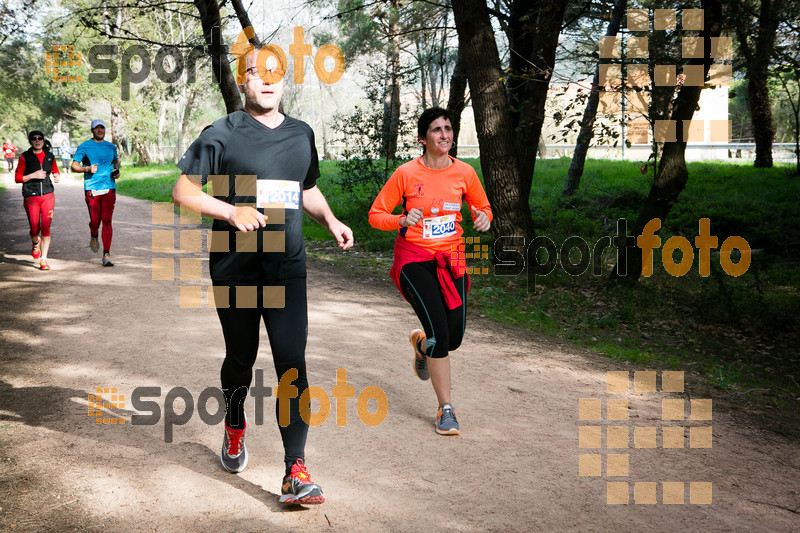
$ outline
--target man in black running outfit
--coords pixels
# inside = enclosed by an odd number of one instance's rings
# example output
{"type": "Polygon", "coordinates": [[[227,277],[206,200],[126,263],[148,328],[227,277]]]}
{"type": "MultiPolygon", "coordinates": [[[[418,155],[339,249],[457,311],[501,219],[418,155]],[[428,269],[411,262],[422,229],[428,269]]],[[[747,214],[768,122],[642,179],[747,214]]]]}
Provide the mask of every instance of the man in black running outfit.
{"type": "Polygon", "coordinates": [[[353,245],[353,232],[334,216],[315,182],[320,175],[313,131],[306,123],[280,113],[279,106],[284,88],[283,78],[276,82],[272,73],[255,68],[257,49],[246,57],[246,78],[239,88],[245,95],[245,107],[215,122],[194,141],[177,165],[183,172],[173,190],[173,201],[183,208],[215,219],[210,240],[210,271],[217,308],[226,346],[226,354],[221,371],[221,382],[227,405],[221,463],[228,472],[242,472],[249,461],[244,439],[246,424],[243,406],[252,377],[259,341],[260,320],[265,322],[278,380],[287,372],[297,393],[289,401],[290,420],[278,420],[284,446],[286,473],[282,485],[281,503],[317,504],[325,502],[322,490],[310,478],[304,463],[304,451],[308,425],[300,413],[299,398],[308,387],[305,360],[307,332],[306,269],[302,227],[303,212],[328,229],[343,250],[353,245]],[[211,196],[200,189],[207,181],[211,182],[211,196]],[[229,306],[219,304],[227,297],[229,306]]]}

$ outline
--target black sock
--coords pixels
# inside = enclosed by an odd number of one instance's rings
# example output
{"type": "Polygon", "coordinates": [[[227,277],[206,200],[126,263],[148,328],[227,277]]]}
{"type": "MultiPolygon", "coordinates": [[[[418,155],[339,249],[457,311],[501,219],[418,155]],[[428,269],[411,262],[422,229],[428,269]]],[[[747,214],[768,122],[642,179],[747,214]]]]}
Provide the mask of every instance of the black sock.
{"type": "Polygon", "coordinates": [[[106,255],[104,254],[108,254],[110,253],[109,250],[103,250],[103,254],[106,255]]]}

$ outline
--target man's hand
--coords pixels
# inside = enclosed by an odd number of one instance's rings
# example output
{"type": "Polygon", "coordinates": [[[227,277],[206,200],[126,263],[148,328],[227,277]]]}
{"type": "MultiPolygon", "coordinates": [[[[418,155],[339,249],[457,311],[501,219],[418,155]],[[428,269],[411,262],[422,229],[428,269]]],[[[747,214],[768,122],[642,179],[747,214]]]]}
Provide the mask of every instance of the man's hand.
{"type": "Polygon", "coordinates": [[[54,183],[59,183],[59,179],[60,175],[59,173],[54,173],[53,175],[53,179],[54,183]]]}
{"type": "Polygon", "coordinates": [[[29,175],[29,179],[32,180],[42,180],[46,178],[46,174],[45,171],[40,169],[30,174],[29,175]]]}
{"type": "Polygon", "coordinates": [[[354,240],[353,233],[351,229],[337,219],[336,219],[328,225],[328,231],[335,237],[340,248],[345,250],[353,246],[354,240]]]}
{"type": "Polygon", "coordinates": [[[256,209],[250,206],[231,206],[231,211],[228,220],[232,225],[236,226],[238,230],[243,232],[255,230],[266,225],[267,217],[256,209]]]}
{"type": "Polygon", "coordinates": [[[420,208],[415,208],[410,210],[408,214],[404,217],[400,217],[399,223],[401,227],[410,227],[415,225],[419,223],[423,218],[423,212],[420,208]]]}
{"type": "Polygon", "coordinates": [[[92,173],[96,173],[98,169],[98,165],[96,164],[94,164],[90,166],[90,168],[89,172],[92,173]]]}
{"type": "Polygon", "coordinates": [[[117,179],[119,178],[120,174],[120,173],[119,169],[113,169],[110,175],[111,178],[116,180],[117,179]]]}
{"type": "Polygon", "coordinates": [[[489,230],[491,223],[487,214],[484,212],[477,209],[474,206],[470,206],[474,219],[473,227],[478,231],[484,232],[489,230]]]}

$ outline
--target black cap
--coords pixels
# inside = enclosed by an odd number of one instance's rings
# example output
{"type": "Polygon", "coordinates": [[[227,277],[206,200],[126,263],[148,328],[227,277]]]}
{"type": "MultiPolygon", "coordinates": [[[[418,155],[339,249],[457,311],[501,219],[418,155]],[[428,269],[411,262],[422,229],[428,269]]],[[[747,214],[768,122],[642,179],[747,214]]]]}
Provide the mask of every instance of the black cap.
{"type": "Polygon", "coordinates": [[[28,137],[29,142],[34,135],[39,135],[43,137],[44,139],[44,133],[38,130],[33,130],[29,132],[28,137]]]}

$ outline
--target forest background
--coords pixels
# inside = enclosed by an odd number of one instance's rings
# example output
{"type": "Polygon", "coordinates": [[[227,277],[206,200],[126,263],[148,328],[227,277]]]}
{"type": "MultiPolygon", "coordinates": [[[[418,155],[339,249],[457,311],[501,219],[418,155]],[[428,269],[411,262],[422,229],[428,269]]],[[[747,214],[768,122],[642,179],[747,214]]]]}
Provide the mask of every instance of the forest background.
{"type": "MultiPolygon", "coordinates": [[[[40,128],[53,140],[67,137],[73,149],[89,136],[89,120],[103,117],[125,164],[118,189],[123,193],[164,203],[178,174],[175,162],[204,127],[240,106],[231,47],[245,27],[255,28],[250,43],[276,43],[288,56],[284,112],[308,122],[316,132],[322,175],[320,185],[337,214],[355,230],[358,246],[346,255],[336,252],[322,229],[306,223],[310,255],[356,277],[387,285],[393,236],[368,227],[366,213],[379,187],[398,165],[417,155],[416,115],[433,104],[449,108],[460,137],[452,152],[473,165],[484,182],[496,217],[491,236],[475,234],[467,222],[467,238],[480,238],[484,250],[470,260],[476,269],[470,312],[543,335],[564,338],[597,354],[655,368],[681,369],[703,386],[780,430],[793,431],[800,416],[800,356],[797,349],[800,296],[798,195],[800,111],[800,7],[786,0],[672,1],[551,0],[287,0],[282,2],[111,0],[101,2],[8,0],[0,13],[0,134],[25,150],[27,131],[40,128]],[[679,126],[674,133],[662,129],[669,123],[682,124],[702,109],[701,95],[724,92],[730,122],[727,158],[699,160],[679,126]],[[693,244],[704,218],[719,241],[710,255],[709,272],[701,275],[697,249],[685,275],[673,276],[663,266],[662,248],[671,236],[682,236],[693,244]],[[614,245],[587,255],[597,242],[617,236],[619,220],[627,220],[628,235],[638,236],[653,217],[662,220],[652,276],[643,275],[641,253],[618,253],[614,245]],[[731,277],[723,267],[719,246],[730,236],[744,237],[751,250],[747,272],[731,277]],[[329,85],[314,68],[315,54],[326,44],[339,46],[347,63],[343,77],[329,85]],[[302,60],[303,82],[299,82],[291,49],[298,26],[311,49],[302,60]],[[646,102],[614,112],[603,106],[610,99],[646,102]],[[88,59],[100,51],[119,70],[97,68],[88,59]],[[645,124],[644,143],[632,137],[633,123],[645,124]],[[714,82],[720,66],[729,68],[730,82],[714,82]],[[686,54],[686,38],[700,44],[700,52],[686,54]],[[646,144],[645,157],[631,156],[635,144],[646,144]],[[609,64],[620,70],[618,80],[609,75],[609,64]],[[557,254],[545,251],[549,239],[557,254]],[[687,81],[699,71],[700,83],[687,81]]],[[[678,249],[667,255],[678,265],[690,259],[678,249]]],[[[335,58],[327,58],[322,68],[332,71],[335,58]]],[[[734,251],[732,263],[746,259],[734,251]]]]}

